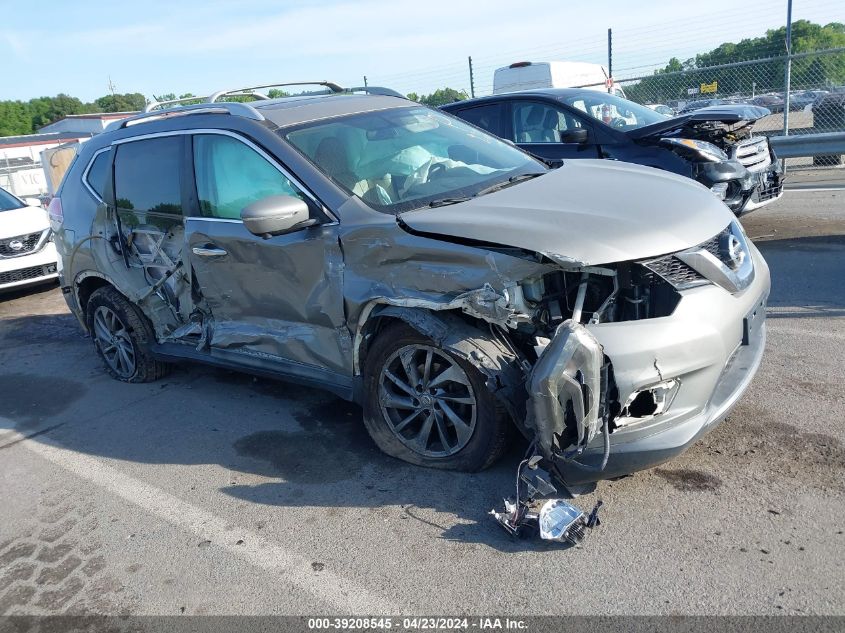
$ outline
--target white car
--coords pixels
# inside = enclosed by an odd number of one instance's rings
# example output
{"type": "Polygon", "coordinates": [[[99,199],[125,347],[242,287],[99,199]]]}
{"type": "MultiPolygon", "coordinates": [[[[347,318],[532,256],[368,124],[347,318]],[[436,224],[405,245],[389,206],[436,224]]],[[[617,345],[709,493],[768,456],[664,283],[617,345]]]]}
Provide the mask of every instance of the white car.
{"type": "Polygon", "coordinates": [[[57,278],[57,253],[52,238],[47,212],[41,206],[37,199],[22,200],[0,188],[0,292],[24,286],[40,284],[57,278]]]}

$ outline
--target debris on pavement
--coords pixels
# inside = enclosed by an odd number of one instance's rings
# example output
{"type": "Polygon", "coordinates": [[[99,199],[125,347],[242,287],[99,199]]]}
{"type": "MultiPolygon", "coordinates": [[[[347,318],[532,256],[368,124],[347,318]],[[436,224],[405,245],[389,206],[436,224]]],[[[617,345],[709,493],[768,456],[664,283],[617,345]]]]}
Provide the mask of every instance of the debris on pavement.
{"type": "MultiPolygon", "coordinates": [[[[514,537],[525,538],[538,536],[542,539],[575,545],[579,544],[586,535],[587,529],[592,529],[600,524],[598,512],[604,502],[598,500],[589,515],[560,498],[538,499],[557,493],[557,488],[552,484],[550,474],[538,466],[543,457],[535,453],[521,461],[517,469],[516,490],[516,499],[504,498],[504,512],[498,512],[494,509],[490,513],[505,530],[514,537]],[[524,487],[524,495],[520,492],[524,487]]],[[[534,451],[533,444],[528,453],[534,451]]]]}

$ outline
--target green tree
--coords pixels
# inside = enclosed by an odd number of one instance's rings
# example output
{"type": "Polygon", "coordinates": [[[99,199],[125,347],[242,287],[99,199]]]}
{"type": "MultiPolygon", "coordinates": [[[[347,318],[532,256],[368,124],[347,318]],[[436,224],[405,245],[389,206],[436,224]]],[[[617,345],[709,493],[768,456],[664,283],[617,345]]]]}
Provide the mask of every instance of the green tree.
{"type": "Polygon", "coordinates": [[[97,111],[93,104],[86,104],[77,98],[64,94],[60,94],[55,97],[41,97],[30,100],[29,105],[32,129],[36,129],[59,120],[69,115],[90,113],[97,111]]]}
{"type": "Polygon", "coordinates": [[[28,104],[21,101],[0,101],[0,136],[10,136],[28,134],[32,132],[32,120],[31,111],[28,104]]]}
{"type": "MultiPolygon", "coordinates": [[[[682,62],[673,57],[665,67],[654,72],[654,76],[624,88],[630,99],[641,102],[664,102],[669,100],[689,98],[686,90],[704,84],[718,83],[718,95],[749,94],[754,90],[759,92],[783,89],[783,79],[785,72],[785,60],[779,59],[735,68],[717,68],[731,63],[781,57],[785,55],[785,27],[767,31],[764,36],[744,39],[737,43],[724,43],[712,50],[682,62]]],[[[792,64],[792,89],[821,88],[845,83],[845,53],[796,58],[792,64]]],[[[845,46],[845,24],[833,23],[822,26],[803,19],[793,23],[793,53],[809,52],[845,46]]]]}
{"type": "Polygon", "coordinates": [[[406,95],[409,99],[432,107],[436,107],[447,104],[467,99],[470,96],[464,91],[459,91],[448,87],[437,90],[429,95],[419,95],[413,92],[406,95]]]}
{"type": "Polygon", "coordinates": [[[100,112],[123,112],[143,110],[146,104],[146,98],[141,93],[128,93],[124,94],[119,94],[107,95],[96,99],[95,103],[100,112]]]}

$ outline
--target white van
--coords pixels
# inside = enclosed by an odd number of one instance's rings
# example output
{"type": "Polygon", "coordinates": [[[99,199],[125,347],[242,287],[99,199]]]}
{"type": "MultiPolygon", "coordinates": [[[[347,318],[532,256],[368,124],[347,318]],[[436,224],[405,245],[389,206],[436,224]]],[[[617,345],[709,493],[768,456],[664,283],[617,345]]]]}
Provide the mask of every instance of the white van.
{"type": "Polygon", "coordinates": [[[568,61],[536,62],[522,61],[494,70],[493,94],[498,94],[530,89],[551,88],[567,88],[582,87],[607,92],[626,98],[622,87],[615,85],[610,77],[606,67],[600,64],[568,61]]]}

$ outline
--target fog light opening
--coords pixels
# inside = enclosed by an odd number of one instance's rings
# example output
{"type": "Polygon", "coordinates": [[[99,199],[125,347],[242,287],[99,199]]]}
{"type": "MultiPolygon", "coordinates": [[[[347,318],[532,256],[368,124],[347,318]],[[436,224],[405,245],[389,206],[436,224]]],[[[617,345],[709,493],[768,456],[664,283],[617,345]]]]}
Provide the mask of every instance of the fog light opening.
{"type": "Polygon", "coordinates": [[[652,418],[665,412],[669,409],[680,386],[680,380],[672,379],[632,393],[625,405],[620,412],[619,416],[614,422],[616,427],[620,427],[652,418]]]}

